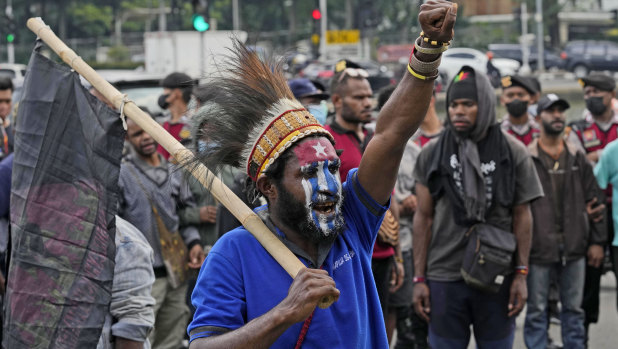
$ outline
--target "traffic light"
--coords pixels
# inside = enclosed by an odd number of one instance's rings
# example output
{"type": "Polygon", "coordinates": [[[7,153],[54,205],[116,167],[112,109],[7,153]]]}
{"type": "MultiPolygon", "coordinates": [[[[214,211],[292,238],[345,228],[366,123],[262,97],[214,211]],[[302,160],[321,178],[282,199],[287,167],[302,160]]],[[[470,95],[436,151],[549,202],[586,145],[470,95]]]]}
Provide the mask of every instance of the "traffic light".
{"type": "Polygon", "coordinates": [[[206,31],[210,29],[209,18],[209,5],[208,0],[193,0],[192,3],[193,11],[192,22],[194,29],[200,32],[206,31]]]}
{"type": "Polygon", "coordinates": [[[312,10],[311,14],[313,21],[311,40],[312,44],[312,51],[315,59],[317,59],[319,56],[320,32],[320,27],[321,27],[320,23],[322,16],[321,12],[319,8],[316,8],[312,10]]]}
{"type": "Polygon", "coordinates": [[[13,18],[7,18],[8,22],[7,23],[7,32],[6,39],[8,43],[13,43],[15,39],[15,35],[16,27],[13,18]]]}

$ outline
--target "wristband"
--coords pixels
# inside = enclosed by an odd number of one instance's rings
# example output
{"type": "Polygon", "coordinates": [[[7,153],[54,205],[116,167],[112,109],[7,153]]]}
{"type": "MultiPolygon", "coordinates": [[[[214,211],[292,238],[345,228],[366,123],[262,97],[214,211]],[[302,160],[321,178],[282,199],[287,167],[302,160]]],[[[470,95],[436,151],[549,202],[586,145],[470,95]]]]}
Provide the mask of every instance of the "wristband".
{"type": "Polygon", "coordinates": [[[438,73],[436,69],[436,74],[431,76],[425,76],[418,73],[414,71],[410,65],[408,64],[407,68],[409,73],[416,78],[422,80],[427,81],[431,81],[436,80],[439,75],[439,71],[438,73]]]}
{"type": "Polygon", "coordinates": [[[425,283],[426,280],[424,276],[414,276],[412,280],[413,283],[425,283]]]}
{"type": "Polygon", "coordinates": [[[529,271],[528,267],[526,266],[518,266],[515,268],[515,272],[518,274],[524,275],[528,275],[529,271]]]}
{"type": "Polygon", "coordinates": [[[404,261],[403,258],[399,256],[395,256],[394,258],[396,262],[401,263],[405,262],[404,261]]]}

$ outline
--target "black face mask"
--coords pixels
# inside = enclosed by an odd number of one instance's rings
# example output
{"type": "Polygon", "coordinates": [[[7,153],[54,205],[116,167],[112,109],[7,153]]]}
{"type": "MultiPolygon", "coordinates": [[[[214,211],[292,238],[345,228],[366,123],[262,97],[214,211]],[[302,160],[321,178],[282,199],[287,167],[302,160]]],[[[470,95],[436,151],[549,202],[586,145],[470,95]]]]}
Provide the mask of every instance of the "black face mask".
{"type": "Polygon", "coordinates": [[[592,115],[600,116],[601,115],[607,110],[607,106],[604,105],[603,101],[603,97],[590,97],[586,99],[585,100],[586,108],[589,110],[592,115]]]}
{"type": "Polygon", "coordinates": [[[516,118],[522,117],[522,116],[526,114],[528,107],[528,102],[526,101],[522,101],[518,99],[516,99],[511,102],[506,104],[506,107],[508,114],[516,118]]]}
{"type": "Polygon", "coordinates": [[[158,100],[158,104],[160,108],[165,110],[166,109],[169,107],[169,102],[166,101],[166,100],[169,96],[169,94],[163,94],[159,96],[158,100]]]}

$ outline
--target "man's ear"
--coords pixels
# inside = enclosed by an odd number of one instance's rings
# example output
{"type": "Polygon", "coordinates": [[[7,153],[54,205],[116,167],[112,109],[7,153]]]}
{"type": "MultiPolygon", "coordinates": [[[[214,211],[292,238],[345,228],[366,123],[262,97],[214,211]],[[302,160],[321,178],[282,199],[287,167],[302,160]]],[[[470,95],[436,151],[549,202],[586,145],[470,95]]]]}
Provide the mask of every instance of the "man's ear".
{"type": "Polygon", "coordinates": [[[262,176],[258,178],[256,183],[256,187],[263,196],[268,199],[268,202],[272,202],[278,195],[277,189],[273,181],[267,176],[262,176]]]}
{"type": "Polygon", "coordinates": [[[342,96],[338,94],[332,94],[331,96],[331,100],[336,110],[337,110],[342,107],[341,106],[342,100],[342,96]]]}

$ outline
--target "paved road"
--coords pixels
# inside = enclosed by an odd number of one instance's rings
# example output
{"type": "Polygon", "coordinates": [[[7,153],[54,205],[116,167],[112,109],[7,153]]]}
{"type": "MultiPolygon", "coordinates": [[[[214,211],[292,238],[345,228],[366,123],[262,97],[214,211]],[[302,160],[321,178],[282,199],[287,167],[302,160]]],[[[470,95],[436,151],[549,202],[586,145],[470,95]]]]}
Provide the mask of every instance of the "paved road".
{"type": "MultiPolygon", "coordinates": [[[[590,331],[589,349],[609,349],[618,348],[618,314],[616,306],[616,280],[613,273],[609,272],[602,277],[601,302],[600,318],[598,323],[591,326],[590,331]]],[[[513,349],[526,349],[523,340],[523,327],[525,310],[517,317],[516,324],[516,334],[515,341],[513,349]]],[[[550,332],[553,339],[557,341],[562,342],[560,338],[560,325],[551,324],[550,332]]],[[[476,348],[473,338],[467,349],[472,349],[476,348]]]]}

